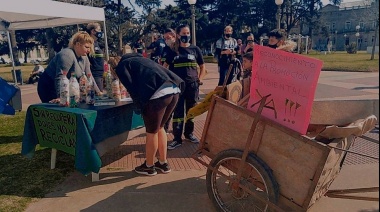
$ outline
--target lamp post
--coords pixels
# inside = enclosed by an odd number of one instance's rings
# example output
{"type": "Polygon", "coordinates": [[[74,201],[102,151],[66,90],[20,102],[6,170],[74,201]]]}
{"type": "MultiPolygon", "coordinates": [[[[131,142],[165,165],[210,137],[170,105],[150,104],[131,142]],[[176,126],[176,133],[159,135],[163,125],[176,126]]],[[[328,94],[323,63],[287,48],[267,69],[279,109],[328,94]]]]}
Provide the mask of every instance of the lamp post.
{"type": "Polygon", "coordinates": [[[283,0],[275,0],[275,4],[276,4],[278,8],[277,7],[277,12],[276,16],[278,17],[276,17],[277,21],[277,29],[280,29],[280,19],[281,5],[283,4],[283,0]]]}
{"type": "Polygon", "coordinates": [[[356,27],[356,31],[357,31],[355,35],[357,39],[356,42],[357,50],[359,50],[359,40],[360,32],[359,34],[360,27],[358,24],[356,27]]]}
{"type": "Polygon", "coordinates": [[[196,45],[196,40],[195,25],[195,8],[196,0],[188,0],[188,2],[191,6],[192,20],[192,44],[195,45],[196,45]]]}

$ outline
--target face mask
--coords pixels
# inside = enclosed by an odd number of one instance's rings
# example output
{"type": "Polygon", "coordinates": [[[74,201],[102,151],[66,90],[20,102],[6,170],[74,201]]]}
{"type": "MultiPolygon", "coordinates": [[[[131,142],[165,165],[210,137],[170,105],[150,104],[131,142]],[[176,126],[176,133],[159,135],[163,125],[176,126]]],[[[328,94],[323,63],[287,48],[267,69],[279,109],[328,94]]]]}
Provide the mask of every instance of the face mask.
{"type": "Polygon", "coordinates": [[[233,35],[231,34],[225,34],[226,39],[227,38],[229,38],[233,35]]]}
{"type": "Polygon", "coordinates": [[[180,41],[183,43],[189,43],[191,38],[191,36],[180,36],[180,41]]]}
{"type": "Polygon", "coordinates": [[[98,38],[103,38],[103,32],[96,32],[95,36],[98,38]]]}

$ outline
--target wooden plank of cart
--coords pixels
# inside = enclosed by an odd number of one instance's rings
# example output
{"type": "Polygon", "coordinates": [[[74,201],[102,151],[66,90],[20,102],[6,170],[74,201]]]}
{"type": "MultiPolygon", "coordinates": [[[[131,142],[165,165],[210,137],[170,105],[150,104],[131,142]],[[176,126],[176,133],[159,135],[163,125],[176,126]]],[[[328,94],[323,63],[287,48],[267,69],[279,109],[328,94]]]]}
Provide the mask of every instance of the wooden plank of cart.
{"type": "MultiPolygon", "coordinates": [[[[193,158],[202,164],[208,167],[206,178],[207,190],[210,198],[215,206],[222,211],[306,211],[320,198],[328,192],[329,187],[338,174],[348,149],[354,140],[354,136],[332,140],[331,144],[326,145],[276,123],[260,115],[267,97],[263,98],[257,113],[248,110],[219,97],[214,96],[208,113],[199,149],[193,154],[193,158]]],[[[378,188],[365,188],[345,191],[349,193],[378,191],[378,188]]],[[[359,198],[377,202],[379,198],[364,198],[359,198]]],[[[330,192],[338,197],[336,192],[330,192]]]]}

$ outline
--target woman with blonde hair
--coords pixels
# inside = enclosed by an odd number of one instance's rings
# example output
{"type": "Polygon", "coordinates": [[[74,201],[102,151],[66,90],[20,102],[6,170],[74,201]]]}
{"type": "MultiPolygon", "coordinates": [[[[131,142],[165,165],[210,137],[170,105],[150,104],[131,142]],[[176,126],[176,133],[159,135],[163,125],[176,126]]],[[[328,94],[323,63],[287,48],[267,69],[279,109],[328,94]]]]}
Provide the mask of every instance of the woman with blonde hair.
{"type": "MultiPolygon", "coordinates": [[[[37,89],[39,97],[44,104],[49,102],[54,103],[59,103],[59,94],[60,90],[59,86],[61,75],[62,77],[63,72],[67,72],[67,77],[70,78],[73,73],[79,79],[83,75],[91,74],[90,67],[90,63],[87,54],[92,50],[94,41],[92,37],[88,33],[83,31],[78,31],[80,32],[75,33],[70,40],[68,48],[63,49],[57,54],[54,57],[46,68],[44,72],[40,77],[37,89]]],[[[95,84],[95,89],[96,93],[100,93],[99,89],[95,84]]]]}

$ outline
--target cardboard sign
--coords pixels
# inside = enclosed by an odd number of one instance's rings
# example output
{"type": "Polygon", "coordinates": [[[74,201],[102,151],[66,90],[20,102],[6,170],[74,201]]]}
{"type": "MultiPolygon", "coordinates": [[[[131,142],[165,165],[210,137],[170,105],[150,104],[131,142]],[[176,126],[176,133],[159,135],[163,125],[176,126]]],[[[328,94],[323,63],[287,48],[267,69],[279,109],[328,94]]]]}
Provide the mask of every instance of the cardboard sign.
{"type": "Polygon", "coordinates": [[[259,106],[262,97],[270,94],[265,104],[262,115],[278,123],[296,131],[302,134],[306,134],[310,119],[313,101],[318,80],[323,63],[322,61],[296,54],[270,48],[258,45],[254,45],[254,58],[252,66],[252,75],[250,93],[250,98],[247,107],[250,110],[256,112],[259,106]]]}
{"type": "Polygon", "coordinates": [[[32,110],[32,115],[37,137],[39,142],[41,146],[53,148],[66,152],[72,155],[75,155],[76,133],[77,126],[76,118],[75,114],[72,114],[65,112],[45,109],[41,107],[34,107],[32,110]]]}

